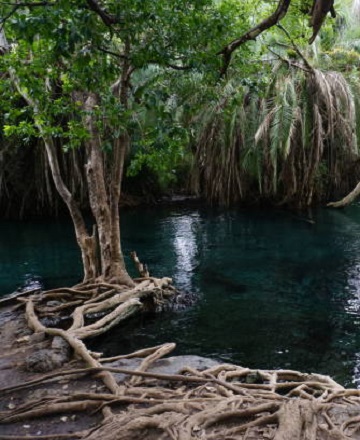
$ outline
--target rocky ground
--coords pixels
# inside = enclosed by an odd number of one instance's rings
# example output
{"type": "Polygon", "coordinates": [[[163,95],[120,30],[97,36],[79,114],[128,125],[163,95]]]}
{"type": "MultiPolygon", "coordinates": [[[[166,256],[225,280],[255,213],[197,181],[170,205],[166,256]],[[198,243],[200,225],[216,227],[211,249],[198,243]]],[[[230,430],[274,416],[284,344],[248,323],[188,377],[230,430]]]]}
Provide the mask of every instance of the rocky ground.
{"type": "MultiPolygon", "coordinates": [[[[23,308],[17,309],[13,306],[8,306],[0,309],[0,337],[1,343],[0,366],[0,421],[2,412],[15,409],[23,405],[27,402],[38,401],[49,398],[70,396],[76,393],[102,393],[107,390],[102,381],[93,376],[88,376],[71,379],[61,376],[61,371],[86,367],[82,361],[71,359],[55,371],[60,375],[52,381],[28,388],[4,393],[1,390],[27,382],[42,378],[49,368],[48,358],[42,355],[51,349],[52,341],[43,334],[33,333],[28,327],[24,317],[23,308]],[[39,371],[34,373],[33,367],[39,371]]],[[[60,436],[86,430],[98,425],[102,419],[102,412],[96,412],[89,413],[65,413],[36,418],[29,421],[14,421],[10,423],[0,424],[0,439],[18,439],[24,437],[33,439],[38,437],[47,438],[56,434],[60,436]]],[[[158,360],[149,368],[149,372],[164,374],[177,374],[186,366],[196,369],[202,370],[218,365],[217,361],[196,356],[177,356],[158,360]]],[[[105,363],[110,367],[134,370],[139,367],[142,358],[131,358],[105,363]]],[[[127,380],[128,376],[121,373],[113,373],[119,383],[127,380]]]]}

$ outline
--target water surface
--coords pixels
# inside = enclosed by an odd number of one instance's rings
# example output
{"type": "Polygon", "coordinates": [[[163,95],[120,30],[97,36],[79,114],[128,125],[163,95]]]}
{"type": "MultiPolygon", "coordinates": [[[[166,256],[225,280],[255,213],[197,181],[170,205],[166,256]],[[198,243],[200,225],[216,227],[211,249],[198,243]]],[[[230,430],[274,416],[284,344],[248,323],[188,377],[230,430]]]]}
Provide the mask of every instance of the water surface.
{"type": "MultiPolygon", "coordinates": [[[[107,354],[123,353],[147,346],[173,341],[177,343],[177,354],[198,354],[257,368],[288,368],[329,374],[345,385],[360,386],[360,206],[355,205],[343,211],[321,210],[314,212],[310,222],[306,216],[271,210],[239,211],[224,212],[200,208],[173,208],[139,209],[125,212],[122,216],[122,229],[124,252],[136,250],[143,261],[147,263],[152,274],[158,276],[171,276],[179,288],[195,293],[198,298],[196,304],[187,310],[137,318],[95,341],[107,354]]],[[[35,286],[39,284],[47,288],[73,284],[81,280],[81,264],[70,221],[14,222],[0,222],[0,293],[10,293],[20,286],[35,286]]]]}

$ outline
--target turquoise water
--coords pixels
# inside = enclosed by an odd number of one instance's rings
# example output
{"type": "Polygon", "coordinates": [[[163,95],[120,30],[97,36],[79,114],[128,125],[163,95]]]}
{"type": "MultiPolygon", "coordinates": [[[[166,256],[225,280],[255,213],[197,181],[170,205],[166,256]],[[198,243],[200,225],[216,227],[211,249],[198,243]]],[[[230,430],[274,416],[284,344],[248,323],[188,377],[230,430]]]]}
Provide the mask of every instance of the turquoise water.
{"type": "MultiPolygon", "coordinates": [[[[360,386],[360,206],[355,206],[343,211],[321,210],[313,212],[311,222],[304,215],[298,216],[287,212],[266,210],[224,212],[200,208],[171,208],[141,209],[125,212],[122,216],[122,230],[125,253],[135,249],[143,261],[147,263],[152,274],[158,276],[172,276],[177,286],[196,295],[199,301],[186,310],[136,318],[109,334],[92,342],[107,354],[123,353],[143,347],[170,341],[177,342],[177,354],[198,354],[257,368],[290,368],[329,374],[345,385],[360,386]]],[[[41,285],[46,288],[73,284],[81,279],[81,268],[71,223],[63,221],[0,222],[0,291],[4,294],[14,291],[17,287],[41,285]]]]}

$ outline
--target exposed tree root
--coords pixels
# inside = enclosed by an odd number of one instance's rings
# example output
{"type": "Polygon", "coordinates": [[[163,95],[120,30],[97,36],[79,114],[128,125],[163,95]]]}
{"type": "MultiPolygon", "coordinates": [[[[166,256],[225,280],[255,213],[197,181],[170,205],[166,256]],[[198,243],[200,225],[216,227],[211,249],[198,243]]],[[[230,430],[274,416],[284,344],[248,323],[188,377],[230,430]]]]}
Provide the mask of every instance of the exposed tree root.
{"type": "MultiPolygon", "coordinates": [[[[108,391],[75,392],[70,395],[52,395],[26,402],[13,408],[0,411],[0,424],[8,424],[56,414],[87,413],[96,412],[104,416],[101,424],[85,431],[62,435],[34,436],[30,438],[80,438],[90,440],[131,440],[144,439],[183,440],[262,439],[285,440],[346,440],[360,438],[360,418],[353,409],[360,408],[360,392],[356,390],[346,390],[329,377],[316,374],[306,374],[289,370],[266,371],[249,369],[234,365],[224,364],[202,371],[186,367],[178,374],[161,374],[148,371],[155,362],[175,349],[175,344],[166,344],[137,351],[131,354],[108,358],[90,352],[83,341],[88,337],[101,334],[128,317],[142,310],[149,301],[155,306],[174,293],[170,287],[171,280],[141,277],[132,288],[103,284],[83,285],[70,289],[58,289],[21,299],[26,306],[26,316],[30,327],[33,331],[63,338],[73,350],[74,355],[83,361],[87,367],[53,372],[29,382],[1,389],[0,395],[10,398],[25,389],[36,388],[46,383],[65,378],[72,382],[84,375],[94,375],[103,382],[108,391]],[[63,316],[71,311],[72,322],[67,329],[46,327],[39,317],[50,311],[55,314],[63,316]],[[131,370],[106,365],[106,363],[134,357],[143,359],[137,369],[131,370]],[[117,373],[125,374],[125,382],[117,383],[117,373]],[[87,317],[96,315],[95,323],[87,317]],[[54,294],[59,303],[54,305],[54,294]]],[[[0,440],[13,438],[0,435],[0,440]]]]}
{"type": "Polygon", "coordinates": [[[131,257],[133,261],[136,266],[139,273],[141,277],[149,277],[149,273],[148,269],[146,265],[142,264],[137,255],[135,251],[131,252],[131,257]]]}
{"type": "Polygon", "coordinates": [[[342,199],[340,201],[328,203],[327,207],[339,208],[343,208],[355,201],[359,196],[360,194],[360,181],[353,190],[347,195],[342,199]]]}
{"type": "MultiPolygon", "coordinates": [[[[86,433],[78,432],[79,433],[65,434],[43,435],[36,436],[36,440],[58,440],[69,439],[71,440],[83,438],[83,436],[87,434],[86,433]]],[[[0,434],[0,440],[28,440],[31,438],[27,435],[23,436],[19,436],[3,435],[0,434]]]]}

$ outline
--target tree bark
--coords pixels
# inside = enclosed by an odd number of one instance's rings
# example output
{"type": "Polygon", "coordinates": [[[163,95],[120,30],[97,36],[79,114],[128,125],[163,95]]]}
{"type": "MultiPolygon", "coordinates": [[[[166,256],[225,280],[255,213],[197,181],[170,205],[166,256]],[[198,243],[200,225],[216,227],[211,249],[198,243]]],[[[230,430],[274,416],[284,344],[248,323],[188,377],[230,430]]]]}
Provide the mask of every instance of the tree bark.
{"type": "MultiPolygon", "coordinates": [[[[225,75],[229,66],[233,52],[243,44],[250,40],[254,40],[263,32],[279,23],[286,15],[292,0],[278,0],[278,4],[277,8],[273,13],[240,37],[227,44],[217,55],[223,55],[223,65],[220,73],[222,77],[225,75]]],[[[311,17],[310,22],[310,26],[313,27],[313,35],[309,41],[310,45],[314,41],[318,33],[321,28],[329,11],[334,19],[337,16],[334,8],[334,0],[313,0],[313,4],[310,13],[311,17]]]]}
{"type": "MultiPolygon", "coordinates": [[[[109,190],[111,225],[112,265],[111,275],[115,280],[122,279],[125,273],[127,276],[121,245],[120,216],[119,206],[121,194],[121,187],[123,176],[124,165],[126,153],[129,149],[130,145],[130,139],[127,132],[123,131],[119,136],[115,138],[113,146],[113,157],[111,171],[111,180],[109,190]]],[[[128,56],[130,52],[130,43],[128,39],[125,42],[125,48],[119,87],[119,96],[120,102],[126,110],[128,107],[128,101],[129,79],[131,72],[130,62],[128,56]]],[[[112,92],[116,95],[117,87],[112,87],[112,92]]]]}
{"type": "Polygon", "coordinates": [[[93,93],[89,93],[85,101],[84,106],[86,114],[85,121],[85,125],[89,134],[89,139],[86,143],[87,162],[86,167],[86,172],[88,185],[90,206],[98,228],[99,243],[101,262],[101,275],[104,281],[113,282],[119,284],[134,285],[126,270],[120,240],[119,205],[120,188],[125,151],[125,146],[119,142],[119,144],[114,146],[112,170],[109,191],[107,191],[104,165],[104,156],[101,147],[100,134],[96,126],[96,121],[94,112],[99,102],[98,96],[93,93]]]}
{"type": "Polygon", "coordinates": [[[316,408],[314,403],[310,401],[306,401],[304,402],[296,400],[291,400],[282,406],[278,413],[279,425],[278,429],[274,438],[274,440],[315,440],[317,427],[316,420],[316,408]]]}
{"type": "Polygon", "coordinates": [[[309,41],[309,45],[313,43],[317,36],[328,13],[331,12],[332,16],[336,18],[336,14],[334,8],[334,0],[314,0],[311,14],[310,25],[313,29],[313,34],[309,41]]]}
{"type": "Polygon", "coordinates": [[[121,247],[120,215],[119,210],[119,204],[121,193],[121,185],[123,174],[124,163],[126,152],[129,147],[129,138],[126,132],[114,141],[113,169],[110,190],[110,204],[111,226],[111,241],[113,260],[111,275],[116,279],[124,273],[125,269],[125,265],[121,247]]]}
{"type": "MultiPolygon", "coordinates": [[[[80,210],[72,195],[63,181],[60,170],[55,146],[51,137],[43,135],[46,150],[51,171],[55,186],[60,196],[67,206],[74,225],[77,242],[80,248],[81,252],[84,274],[83,282],[87,282],[94,281],[98,274],[96,234],[96,228],[94,227],[92,236],[88,234],[84,220],[80,210]]],[[[41,127],[38,127],[41,134],[41,127]]]]}
{"type": "Polygon", "coordinates": [[[5,33],[2,25],[1,27],[0,25],[0,55],[4,55],[9,49],[8,41],[7,41],[5,33]]]}
{"type": "Polygon", "coordinates": [[[221,72],[221,76],[225,74],[231,60],[232,53],[240,46],[246,42],[251,40],[255,40],[261,33],[268,29],[272,27],[284,18],[287,13],[291,0],[279,0],[278,6],[275,12],[240,37],[232,41],[219,52],[218,55],[223,55],[224,61],[223,66],[221,72]]]}

